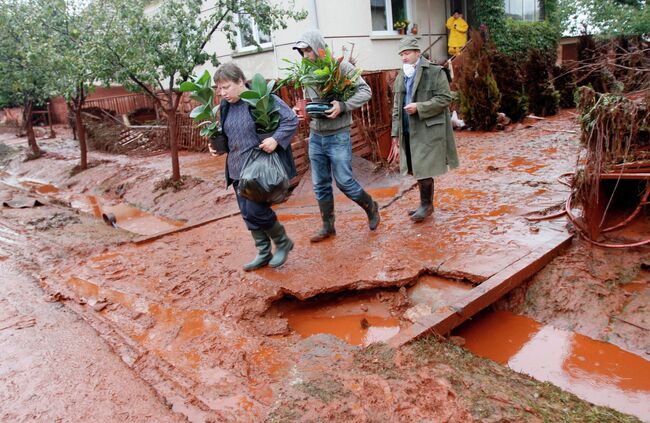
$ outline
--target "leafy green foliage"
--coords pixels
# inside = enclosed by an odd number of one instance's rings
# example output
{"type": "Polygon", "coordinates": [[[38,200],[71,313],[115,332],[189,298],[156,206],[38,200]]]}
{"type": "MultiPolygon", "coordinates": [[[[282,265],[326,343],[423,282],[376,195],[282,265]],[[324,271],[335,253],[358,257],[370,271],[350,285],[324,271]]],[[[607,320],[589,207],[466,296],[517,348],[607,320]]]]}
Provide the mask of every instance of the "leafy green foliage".
{"type": "Polygon", "coordinates": [[[201,128],[200,135],[206,137],[211,138],[222,133],[218,116],[219,106],[214,106],[215,94],[211,84],[212,79],[210,73],[206,70],[203,74],[192,81],[186,81],[181,83],[179,89],[182,92],[191,92],[191,99],[201,103],[190,112],[190,116],[201,128]]]}
{"type": "Polygon", "coordinates": [[[536,22],[518,21],[509,18],[504,21],[504,34],[499,34],[499,37],[495,36],[495,40],[498,50],[503,52],[512,56],[517,55],[524,54],[531,49],[550,51],[556,51],[560,35],[559,28],[547,21],[536,22]]]}
{"type": "Polygon", "coordinates": [[[302,60],[293,62],[286,59],[283,60],[291,65],[285,69],[288,73],[287,77],[280,82],[280,86],[287,85],[291,85],[295,88],[310,88],[315,89],[324,100],[347,100],[354,94],[356,87],[356,82],[362,73],[362,69],[356,68],[349,75],[341,71],[342,56],[338,58],[333,57],[329,48],[318,50],[315,61],[303,56],[302,60]]]}
{"type": "Polygon", "coordinates": [[[251,112],[255,121],[257,134],[266,134],[274,132],[277,128],[279,124],[280,114],[280,109],[273,96],[273,92],[276,80],[272,80],[267,83],[263,76],[259,73],[254,75],[252,80],[251,89],[242,92],[240,96],[242,100],[249,104],[252,108],[251,112]]]}
{"type": "Polygon", "coordinates": [[[23,105],[28,101],[34,104],[42,104],[59,90],[59,79],[57,73],[55,45],[51,41],[46,29],[42,26],[35,11],[40,10],[38,2],[31,0],[26,1],[10,0],[0,0],[0,26],[4,34],[0,38],[0,81],[2,101],[6,104],[23,105]]]}
{"type": "Polygon", "coordinates": [[[470,18],[473,26],[477,27],[481,24],[487,25],[491,40],[495,43],[497,50],[505,53],[511,56],[525,54],[531,49],[552,50],[556,49],[560,34],[559,22],[560,18],[558,0],[541,0],[542,9],[545,20],[538,22],[519,21],[506,17],[503,1],[485,0],[474,0],[473,14],[470,18]]]}
{"type": "Polygon", "coordinates": [[[650,5],[647,1],[631,0],[559,0],[559,18],[563,31],[574,34],[596,34],[604,38],[621,35],[645,35],[650,34],[650,5]]]}
{"type": "Polygon", "coordinates": [[[501,96],[490,65],[490,56],[493,49],[484,42],[478,31],[473,31],[471,36],[473,40],[464,51],[465,59],[459,73],[457,84],[460,100],[460,113],[467,124],[475,129],[490,130],[496,125],[497,115],[500,106],[501,96]]]}

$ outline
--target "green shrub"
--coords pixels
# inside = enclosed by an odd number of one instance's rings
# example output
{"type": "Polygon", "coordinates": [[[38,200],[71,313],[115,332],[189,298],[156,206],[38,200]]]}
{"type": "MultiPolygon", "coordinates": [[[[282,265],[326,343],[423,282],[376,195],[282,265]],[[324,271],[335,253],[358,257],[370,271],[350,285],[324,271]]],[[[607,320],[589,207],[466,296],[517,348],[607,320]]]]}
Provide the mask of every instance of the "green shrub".
{"type": "Polygon", "coordinates": [[[496,124],[497,114],[500,104],[501,96],[490,65],[490,55],[494,48],[488,48],[478,31],[472,31],[472,42],[466,48],[463,54],[463,63],[460,69],[457,84],[460,100],[460,113],[467,124],[474,129],[485,130],[492,130],[496,124]]]}
{"type": "Polygon", "coordinates": [[[525,90],[524,79],[522,72],[523,61],[514,58],[504,54],[497,52],[491,56],[491,66],[496,79],[497,85],[501,95],[501,104],[500,111],[504,113],[514,122],[518,122],[528,114],[528,97],[525,90]]]}
{"type": "Polygon", "coordinates": [[[555,88],[551,77],[551,73],[555,59],[555,55],[539,50],[532,50],[529,54],[525,69],[526,79],[526,90],[529,97],[529,111],[539,116],[546,116],[556,114],[559,109],[560,101],[560,93],[555,88]]]}

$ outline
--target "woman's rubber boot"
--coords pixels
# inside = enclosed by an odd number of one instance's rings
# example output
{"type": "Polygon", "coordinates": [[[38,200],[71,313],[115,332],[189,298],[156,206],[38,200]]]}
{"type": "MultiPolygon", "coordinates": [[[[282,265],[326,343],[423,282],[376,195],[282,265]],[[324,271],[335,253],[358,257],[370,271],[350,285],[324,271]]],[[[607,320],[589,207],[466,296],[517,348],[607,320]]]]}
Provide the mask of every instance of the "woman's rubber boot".
{"type": "Polygon", "coordinates": [[[309,239],[312,243],[316,243],[336,235],[336,232],[334,224],[335,223],[334,208],[334,203],[333,199],[319,200],[318,203],[322,220],[322,225],[318,232],[313,236],[309,239]]]}
{"type": "Polygon", "coordinates": [[[364,190],[361,195],[360,199],[354,201],[363,208],[367,215],[368,219],[368,225],[370,230],[374,231],[380,223],[380,217],[378,203],[372,199],[372,197],[364,190]]]}
{"type": "Polygon", "coordinates": [[[414,212],[411,216],[411,220],[415,222],[422,222],[424,219],[432,214],[434,209],[433,205],[434,183],[433,178],[428,178],[426,179],[418,180],[418,185],[420,193],[420,207],[414,211],[414,212]]]}
{"type": "Polygon", "coordinates": [[[261,230],[252,230],[251,233],[258,251],[258,255],[250,262],[243,266],[243,271],[250,271],[258,269],[267,265],[271,260],[273,256],[271,252],[272,248],[271,241],[265,232],[261,230]]]}
{"type": "Polygon", "coordinates": [[[280,266],[286,262],[289,253],[293,248],[294,244],[292,240],[288,237],[284,228],[277,220],[271,229],[265,231],[268,236],[272,239],[276,247],[275,253],[269,263],[269,266],[275,268],[280,266]]]}

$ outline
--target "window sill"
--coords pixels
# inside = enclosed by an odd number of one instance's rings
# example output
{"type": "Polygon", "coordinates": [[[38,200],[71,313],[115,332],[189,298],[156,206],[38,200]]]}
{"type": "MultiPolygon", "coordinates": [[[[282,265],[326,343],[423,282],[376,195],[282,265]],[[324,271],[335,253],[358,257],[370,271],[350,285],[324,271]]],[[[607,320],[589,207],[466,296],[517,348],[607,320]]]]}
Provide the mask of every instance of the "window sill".
{"type": "Polygon", "coordinates": [[[231,57],[235,58],[244,56],[251,55],[273,51],[273,46],[271,45],[267,45],[269,46],[262,46],[259,48],[255,48],[243,50],[236,51],[232,53],[231,57]]]}
{"type": "Polygon", "coordinates": [[[401,34],[395,33],[397,34],[370,34],[370,40],[398,40],[402,38],[407,35],[410,35],[415,37],[420,40],[421,36],[422,35],[414,35],[409,33],[405,34],[401,34]]]}

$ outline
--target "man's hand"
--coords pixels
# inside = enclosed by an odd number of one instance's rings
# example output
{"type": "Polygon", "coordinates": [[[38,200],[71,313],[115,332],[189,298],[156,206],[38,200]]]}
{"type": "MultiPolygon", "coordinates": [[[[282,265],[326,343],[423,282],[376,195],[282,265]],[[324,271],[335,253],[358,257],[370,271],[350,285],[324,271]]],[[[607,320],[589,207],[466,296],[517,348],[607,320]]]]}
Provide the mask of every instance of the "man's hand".
{"type": "Polygon", "coordinates": [[[392,137],[391,148],[387,159],[388,163],[392,165],[393,164],[399,162],[399,158],[400,154],[399,149],[398,138],[396,137],[392,137]]]}
{"type": "Polygon", "coordinates": [[[208,149],[209,151],[212,156],[218,156],[220,155],[217,151],[212,148],[210,142],[207,143],[208,149]]]}
{"type": "Polygon", "coordinates": [[[341,105],[339,101],[331,101],[332,107],[324,112],[327,116],[330,119],[334,119],[340,115],[342,111],[342,109],[341,105]]]}
{"type": "Polygon", "coordinates": [[[258,147],[264,151],[269,154],[274,151],[277,147],[278,143],[273,137],[269,137],[262,141],[262,142],[258,147]]]}
{"type": "Polygon", "coordinates": [[[412,115],[416,113],[417,111],[417,107],[416,103],[410,103],[404,107],[404,110],[408,113],[406,114],[412,115]]]}

